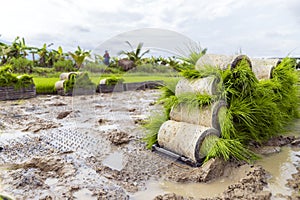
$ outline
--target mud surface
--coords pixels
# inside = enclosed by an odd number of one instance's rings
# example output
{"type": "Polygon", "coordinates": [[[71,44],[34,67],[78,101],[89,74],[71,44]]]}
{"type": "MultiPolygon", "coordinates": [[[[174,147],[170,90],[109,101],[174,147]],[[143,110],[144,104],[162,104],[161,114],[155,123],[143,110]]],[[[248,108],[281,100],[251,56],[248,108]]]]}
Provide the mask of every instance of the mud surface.
{"type": "MultiPolygon", "coordinates": [[[[190,183],[202,183],[209,184],[217,179],[235,177],[224,191],[206,199],[230,199],[238,198],[247,199],[270,199],[272,193],[266,189],[268,184],[269,177],[267,172],[260,166],[236,162],[224,162],[218,159],[212,160],[201,168],[193,168],[157,154],[145,149],[145,144],[140,140],[145,136],[145,132],[140,126],[152,112],[161,108],[153,103],[159,98],[159,91],[154,90],[105,94],[98,94],[87,96],[66,97],[58,96],[38,96],[32,99],[16,101],[2,101],[0,109],[0,177],[1,181],[0,193],[6,194],[18,199],[139,199],[134,195],[138,192],[147,190],[147,183],[152,180],[159,182],[166,181],[185,184],[190,183]]],[[[299,198],[299,167],[293,176],[288,180],[287,187],[294,191],[291,195],[281,195],[285,198],[299,198]]],[[[274,139],[273,144],[269,143],[271,154],[278,151],[273,148],[293,143],[296,148],[300,147],[296,137],[274,139]]],[[[162,193],[154,199],[205,199],[201,198],[162,193]]],[[[300,163],[293,163],[297,167],[300,163]]],[[[279,199],[281,194],[276,194],[279,199]]]]}

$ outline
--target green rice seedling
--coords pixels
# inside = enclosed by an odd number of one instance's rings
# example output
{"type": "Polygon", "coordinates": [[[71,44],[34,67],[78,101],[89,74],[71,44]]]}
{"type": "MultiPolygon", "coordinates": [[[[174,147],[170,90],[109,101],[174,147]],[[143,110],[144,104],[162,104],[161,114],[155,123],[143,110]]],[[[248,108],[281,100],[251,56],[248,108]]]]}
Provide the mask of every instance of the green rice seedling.
{"type": "Polygon", "coordinates": [[[170,98],[165,98],[159,101],[163,106],[164,108],[165,115],[166,115],[168,119],[170,119],[169,115],[171,111],[173,106],[175,105],[173,104],[177,104],[178,100],[178,98],[174,95],[172,96],[168,97],[170,98]]]}
{"type": "MultiPolygon", "coordinates": [[[[174,91],[164,88],[161,100],[163,103],[165,111],[165,120],[169,118],[169,113],[172,107],[181,104],[187,105],[189,109],[195,109],[205,105],[209,105],[213,102],[220,99],[226,100],[227,105],[227,109],[221,109],[218,118],[221,129],[221,138],[211,137],[204,141],[203,146],[200,150],[201,153],[207,155],[206,160],[215,157],[221,157],[227,160],[231,158],[248,162],[260,158],[247,148],[250,142],[256,142],[261,143],[282,132],[288,123],[292,121],[294,118],[299,117],[299,90],[300,80],[295,69],[295,64],[292,59],[286,58],[273,70],[272,79],[258,81],[255,75],[252,71],[249,62],[242,60],[233,68],[228,67],[225,71],[218,69],[213,69],[209,66],[202,70],[198,71],[194,69],[190,71],[183,71],[184,78],[193,79],[209,76],[214,76],[219,79],[218,90],[218,96],[212,96],[204,94],[190,93],[183,94],[176,97],[174,91]]],[[[157,135],[152,133],[151,141],[155,142],[157,135]]]]}
{"type": "MultiPolygon", "coordinates": [[[[187,44],[185,49],[188,51],[188,56],[181,56],[180,55],[179,59],[191,65],[196,65],[197,61],[204,55],[206,54],[207,50],[207,48],[202,48],[199,43],[189,43],[191,44],[187,44]]],[[[182,55],[184,55],[186,54],[183,49],[181,50],[179,49],[182,55]]]]}
{"type": "Polygon", "coordinates": [[[211,95],[198,93],[183,93],[177,97],[177,101],[176,102],[175,101],[173,106],[178,106],[179,104],[183,104],[188,106],[188,110],[191,110],[197,108],[201,108],[202,106],[209,105],[213,102],[213,98],[211,95]]]}
{"type": "Polygon", "coordinates": [[[4,195],[0,194],[0,200],[11,200],[13,199],[9,197],[4,195]]]}
{"type": "Polygon", "coordinates": [[[166,86],[161,87],[161,91],[162,93],[160,99],[170,98],[168,97],[173,96],[175,95],[175,91],[177,83],[178,83],[178,79],[174,79],[169,81],[164,85],[166,86]]]}
{"type": "Polygon", "coordinates": [[[83,72],[85,73],[77,74],[71,74],[69,78],[69,79],[64,82],[64,89],[65,93],[71,93],[71,90],[72,92],[74,88],[77,88],[89,90],[96,90],[96,85],[90,79],[87,72],[83,72]]]}
{"type": "Polygon", "coordinates": [[[33,84],[33,81],[31,76],[25,74],[20,76],[16,76],[18,75],[12,73],[12,69],[11,65],[7,65],[0,67],[0,86],[3,87],[13,86],[15,89],[24,88],[25,88],[33,84]]]}
{"type": "Polygon", "coordinates": [[[120,84],[124,82],[124,79],[120,77],[113,76],[109,76],[111,77],[106,78],[106,80],[105,84],[108,85],[113,85],[120,84]]]}
{"type": "Polygon", "coordinates": [[[226,91],[227,97],[226,95],[226,100],[230,103],[231,98],[245,98],[250,97],[255,89],[258,82],[258,81],[255,75],[252,71],[247,61],[246,60],[242,60],[235,68],[231,70],[233,72],[226,71],[226,75],[224,80],[223,81],[224,87],[226,91]]]}
{"type": "Polygon", "coordinates": [[[80,74],[75,77],[75,86],[79,88],[87,88],[85,89],[92,88],[96,88],[96,86],[91,80],[88,75],[89,74],[85,72],[81,74],[80,74]]]}
{"type": "Polygon", "coordinates": [[[75,74],[71,74],[69,77],[69,79],[64,81],[63,85],[64,87],[64,92],[67,93],[71,92],[72,91],[74,87],[75,81],[77,75],[75,74]]]}
{"type": "Polygon", "coordinates": [[[222,136],[222,138],[229,139],[235,138],[237,137],[237,133],[235,127],[233,123],[233,117],[231,111],[228,109],[222,109],[219,111],[218,120],[220,125],[222,136]]]}
{"type": "Polygon", "coordinates": [[[164,113],[154,113],[156,114],[152,114],[150,118],[144,126],[146,128],[147,132],[146,136],[142,139],[147,145],[146,147],[149,149],[151,149],[152,145],[156,143],[157,141],[157,135],[161,126],[164,122],[168,120],[168,118],[166,114],[164,113]]]}
{"type": "Polygon", "coordinates": [[[162,104],[164,108],[167,117],[169,120],[169,114],[172,108],[177,101],[177,97],[175,95],[175,89],[178,82],[178,80],[177,79],[173,80],[167,82],[166,85],[160,88],[161,92],[161,96],[158,101],[158,103],[162,104]]]}
{"type": "Polygon", "coordinates": [[[36,93],[39,94],[56,94],[57,92],[55,87],[55,83],[60,79],[58,78],[52,78],[38,77],[34,77],[33,80],[35,84],[36,89],[36,93]]]}
{"type": "Polygon", "coordinates": [[[248,149],[239,140],[235,139],[214,138],[213,137],[213,141],[210,142],[213,143],[213,144],[208,152],[206,158],[204,162],[205,162],[212,158],[219,157],[223,158],[225,160],[229,160],[230,158],[234,158],[237,160],[241,160],[249,162],[259,159],[259,156],[254,153],[248,149]]]}
{"type": "Polygon", "coordinates": [[[203,73],[202,75],[201,72],[198,70],[194,69],[188,70],[190,69],[184,69],[186,70],[182,70],[180,74],[184,77],[188,79],[195,79],[204,77],[203,73]]]}
{"type": "Polygon", "coordinates": [[[273,78],[272,80],[277,83],[281,85],[281,87],[278,87],[277,94],[279,94],[281,98],[277,101],[280,109],[282,112],[286,112],[291,118],[298,117],[299,117],[299,114],[297,108],[299,100],[297,96],[299,92],[297,88],[297,83],[299,79],[295,69],[295,61],[290,58],[286,58],[282,60],[282,61],[273,71],[273,75],[272,73],[273,78]]]}

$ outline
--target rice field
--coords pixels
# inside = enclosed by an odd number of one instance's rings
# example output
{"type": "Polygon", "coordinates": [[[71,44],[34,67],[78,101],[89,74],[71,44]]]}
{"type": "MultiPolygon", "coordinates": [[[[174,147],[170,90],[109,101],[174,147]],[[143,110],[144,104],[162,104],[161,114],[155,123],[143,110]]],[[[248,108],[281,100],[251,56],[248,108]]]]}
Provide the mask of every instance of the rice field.
{"type": "Polygon", "coordinates": [[[35,84],[36,88],[36,93],[39,94],[54,94],[56,93],[55,84],[59,79],[60,78],[56,78],[40,77],[34,77],[33,80],[35,84]]]}
{"type": "MultiPolygon", "coordinates": [[[[55,78],[51,77],[52,78],[46,77],[35,77],[33,78],[36,88],[37,95],[38,94],[56,94],[55,84],[59,79],[59,77],[55,78]]],[[[158,76],[153,76],[125,76],[121,77],[128,83],[133,82],[154,81],[156,81],[160,80],[166,82],[168,82],[179,79],[179,77],[158,76]]],[[[106,77],[95,76],[91,75],[93,76],[90,76],[91,81],[97,85],[99,84],[100,80],[106,78],[106,77]]]]}

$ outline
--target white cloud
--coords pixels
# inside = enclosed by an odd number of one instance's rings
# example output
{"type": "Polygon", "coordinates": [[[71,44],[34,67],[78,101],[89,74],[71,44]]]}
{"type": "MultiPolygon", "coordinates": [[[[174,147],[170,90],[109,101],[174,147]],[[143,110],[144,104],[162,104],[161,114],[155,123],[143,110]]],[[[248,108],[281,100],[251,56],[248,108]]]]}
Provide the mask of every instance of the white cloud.
{"type": "Polygon", "coordinates": [[[281,56],[296,48],[294,53],[300,55],[300,42],[297,37],[300,33],[300,16],[299,12],[300,4],[297,0],[266,0],[262,1],[256,0],[216,0],[210,1],[188,0],[113,0],[109,1],[105,0],[49,0],[45,1],[33,0],[12,0],[3,2],[0,14],[1,20],[1,39],[11,41],[17,36],[25,37],[27,43],[34,45],[40,45],[53,42],[57,46],[61,45],[68,50],[74,49],[79,45],[86,49],[92,49],[104,41],[120,33],[136,29],[149,27],[173,30],[186,35],[199,42],[212,53],[234,53],[240,48],[244,49],[253,56],[270,56],[274,54],[281,56]]]}

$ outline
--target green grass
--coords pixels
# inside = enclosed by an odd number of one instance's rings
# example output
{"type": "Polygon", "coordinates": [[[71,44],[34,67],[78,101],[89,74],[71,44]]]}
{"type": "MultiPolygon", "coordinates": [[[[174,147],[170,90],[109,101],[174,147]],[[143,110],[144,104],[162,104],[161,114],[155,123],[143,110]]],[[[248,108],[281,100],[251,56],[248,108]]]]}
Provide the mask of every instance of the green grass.
{"type": "MultiPolygon", "coordinates": [[[[156,81],[161,80],[165,82],[170,82],[174,80],[179,80],[179,77],[175,77],[161,76],[152,75],[154,76],[120,76],[116,75],[116,77],[120,77],[123,78],[125,83],[137,82],[150,81],[156,81]]],[[[111,76],[105,76],[99,77],[101,76],[90,75],[90,79],[96,84],[99,84],[100,80],[106,78],[111,76]]]]}
{"type": "Polygon", "coordinates": [[[55,87],[55,83],[59,80],[58,76],[57,78],[52,78],[38,77],[34,77],[33,80],[35,84],[36,88],[36,93],[39,94],[55,94],[56,92],[55,87]]]}
{"type": "Polygon", "coordinates": [[[153,113],[150,118],[144,126],[147,130],[147,134],[146,135],[143,139],[147,144],[146,148],[151,149],[152,145],[156,143],[157,141],[157,134],[161,126],[168,118],[165,113],[153,113]]]}
{"type": "MultiPolygon", "coordinates": [[[[54,88],[55,84],[59,79],[59,75],[55,78],[51,77],[44,77],[36,76],[33,78],[34,84],[35,82],[37,94],[54,94],[56,93],[55,86],[54,88]]],[[[174,81],[179,80],[179,77],[170,77],[159,75],[161,76],[137,76],[131,75],[129,76],[116,76],[118,77],[122,77],[125,81],[123,82],[127,83],[134,82],[153,81],[161,80],[167,83],[170,82],[174,81]]],[[[103,79],[110,76],[104,76],[92,74],[90,76],[91,81],[95,84],[98,85],[101,79],[103,79]]]]}

